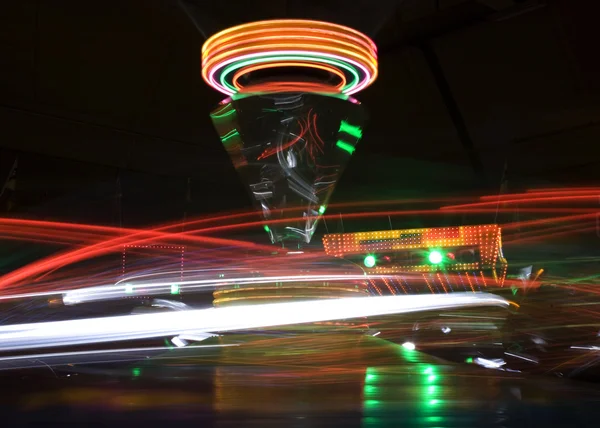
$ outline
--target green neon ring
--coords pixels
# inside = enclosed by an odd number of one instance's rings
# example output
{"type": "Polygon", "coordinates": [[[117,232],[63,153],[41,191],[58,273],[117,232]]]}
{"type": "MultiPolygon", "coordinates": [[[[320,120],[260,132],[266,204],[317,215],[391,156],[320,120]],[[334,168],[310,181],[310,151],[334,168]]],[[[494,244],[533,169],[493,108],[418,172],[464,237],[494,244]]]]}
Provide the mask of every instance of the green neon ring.
{"type": "Polygon", "coordinates": [[[240,62],[236,61],[226,67],[219,75],[220,84],[234,92],[239,91],[225,79],[226,77],[240,68],[250,65],[261,63],[267,63],[273,61],[288,60],[305,61],[309,60],[310,61],[333,65],[346,70],[352,75],[353,79],[350,83],[345,86],[342,91],[345,92],[357,86],[360,80],[359,75],[355,68],[343,62],[337,60],[307,55],[308,56],[294,55],[290,56],[287,55],[283,56],[266,56],[262,58],[246,60],[240,62]]]}

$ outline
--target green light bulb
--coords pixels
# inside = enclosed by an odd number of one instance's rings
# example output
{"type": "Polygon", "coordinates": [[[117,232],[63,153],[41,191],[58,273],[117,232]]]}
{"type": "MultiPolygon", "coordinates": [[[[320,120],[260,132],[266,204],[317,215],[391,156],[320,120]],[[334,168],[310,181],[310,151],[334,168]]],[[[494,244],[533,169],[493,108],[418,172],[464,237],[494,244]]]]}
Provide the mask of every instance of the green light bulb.
{"type": "Polygon", "coordinates": [[[429,262],[433,264],[439,264],[442,262],[443,258],[443,257],[440,251],[434,250],[429,253],[428,258],[429,262]]]}
{"type": "Polygon", "coordinates": [[[374,267],[376,263],[376,258],[372,255],[367,255],[364,259],[364,265],[369,268],[374,267]]]}

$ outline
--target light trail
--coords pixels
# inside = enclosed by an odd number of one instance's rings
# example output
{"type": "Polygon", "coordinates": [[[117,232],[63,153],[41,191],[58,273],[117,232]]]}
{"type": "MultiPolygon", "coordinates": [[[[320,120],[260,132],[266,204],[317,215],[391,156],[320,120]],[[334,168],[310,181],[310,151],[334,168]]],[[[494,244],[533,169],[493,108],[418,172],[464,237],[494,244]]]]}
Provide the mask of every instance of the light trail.
{"type": "Polygon", "coordinates": [[[120,285],[113,285],[90,287],[73,290],[66,290],[63,294],[63,304],[68,305],[126,297],[131,297],[137,289],[140,295],[170,294],[171,287],[175,282],[182,291],[194,291],[205,288],[238,285],[248,285],[273,283],[337,281],[359,281],[373,279],[384,279],[393,275],[362,275],[291,275],[256,277],[247,277],[224,279],[225,278],[181,281],[176,280],[153,283],[137,283],[125,282],[120,285]]]}
{"type": "Polygon", "coordinates": [[[164,347],[116,348],[112,349],[47,353],[41,353],[2,357],[0,357],[0,370],[8,370],[43,367],[53,367],[77,364],[93,364],[134,361],[146,358],[151,354],[154,359],[158,359],[179,358],[184,353],[194,352],[200,349],[206,349],[232,347],[236,347],[240,344],[216,344],[214,345],[197,345],[186,347],[164,347]],[[168,352],[168,356],[163,354],[168,352]]]}
{"type": "Polygon", "coordinates": [[[446,295],[426,295],[371,297],[360,297],[287,303],[267,304],[149,314],[94,318],[75,320],[9,325],[0,327],[0,351],[12,351],[50,347],[73,346],[111,342],[178,336],[186,334],[211,333],[219,333],[317,322],[409,313],[424,311],[473,307],[508,307],[510,302],[501,297],[485,293],[455,293],[446,295]]]}

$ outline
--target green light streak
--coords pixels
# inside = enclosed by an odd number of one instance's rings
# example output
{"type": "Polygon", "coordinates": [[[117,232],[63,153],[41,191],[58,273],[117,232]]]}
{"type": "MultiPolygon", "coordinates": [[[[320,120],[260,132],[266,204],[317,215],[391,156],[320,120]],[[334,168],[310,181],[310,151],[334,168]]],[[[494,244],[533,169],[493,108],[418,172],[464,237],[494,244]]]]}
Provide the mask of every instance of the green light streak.
{"type": "MultiPolygon", "coordinates": [[[[232,115],[236,113],[236,111],[234,108],[233,110],[220,114],[219,113],[221,112],[219,112],[212,114],[211,113],[211,117],[215,119],[219,119],[232,115]]],[[[221,111],[224,110],[223,108],[221,111]]]]}
{"type": "Polygon", "coordinates": [[[370,383],[375,382],[379,379],[379,375],[375,372],[377,371],[371,367],[368,367],[366,371],[365,379],[365,383],[370,383]]]}
{"type": "Polygon", "coordinates": [[[318,213],[321,215],[325,213],[326,209],[327,208],[323,205],[322,204],[319,208],[318,213]]]}
{"type": "Polygon", "coordinates": [[[363,389],[364,394],[372,396],[373,395],[377,395],[378,391],[378,387],[373,385],[365,385],[363,389]]]}
{"type": "Polygon", "coordinates": [[[363,403],[365,408],[376,408],[381,406],[381,401],[377,400],[364,400],[364,402],[363,403]]]}
{"type": "Polygon", "coordinates": [[[340,124],[340,127],[338,132],[343,132],[358,139],[362,138],[362,132],[361,128],[358,127],[350,124],[343,120],[342,120],[340,124]]]}
{"type": "Polygon", "coordinates": [[[270,231],[270,229],[268,225],[264,225],[263,228],[268,234],[270,231]]]}
{"type": "Polygon", "coordinates": [[[228,140],[236,136],[240,136],[239,132],[235,129],[233,129],[233,130],[222,136],[220,136],[221,141],[224,143],[228,140]]]}
{"type": "Polygon", "coordinates": [[[257,58],[239,62],[235,62],[224,69],[219,78],[221,85],[235,92],[239,91],[234,86],[227,82],[227,76],[238,69],[250,65],[269,62],[288,61],[306,61],[322,63],[333,65],[346,70],[353,76],[352,81],[345,86],[342,90],[344,92],[354,88],[359,82],[359,76],[355,69],[343,62],[332,59],[309,55],[272,55],[272,53],[265,53],[261,54],[256,54],[257,58]]]}
{"type": "Polygon", "coordinates": [[[355,151],[355,147],[341,140],[339,140],[336,142],[336,146],[341,149],[347,152],[351,155],[355,151]]]}

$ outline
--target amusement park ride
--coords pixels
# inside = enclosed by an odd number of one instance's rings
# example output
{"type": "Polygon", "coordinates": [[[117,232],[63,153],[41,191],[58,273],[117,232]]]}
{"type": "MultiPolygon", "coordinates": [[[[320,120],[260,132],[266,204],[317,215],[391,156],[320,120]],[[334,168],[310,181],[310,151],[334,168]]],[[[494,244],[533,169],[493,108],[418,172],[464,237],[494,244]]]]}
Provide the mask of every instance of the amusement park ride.
{"type": "MultiPolygon", "coordinates": [[[[249,192],[272,243],[298,246],[310,243],[320,218],[325,214],[330,197],[346,165],[363,135],[366,114],[361,104],[351,96],[373,83],[377,76],[377,48],[371,39],[353,29],[325,22],[297,20],[274,20],[251,23],[227,29],[209,38],[202,48],[202,76],[209,85],[228,96],[211,114],[211,119],[232,162],[249,192]]],[[[323,240],[326,255],[347,262],[348,269],[371,275],[369,280],[353,281],[356,286],[341,285],[292,283],[233,289],[222,288],[215,292],[215,306],[284,299],[337,297],[369,293],[373,295],[481,291],[489,286],[502,287],[505,281],[507,264],[502,254],[501,229],[495,225],[452,227],[367,232],[326,235],[323,240]]]]}
{"type": "Polygon", "coordinates": [[[50,301],[68,306],[112,300],[145,300],[160,311],[142,314],[50,323],[29,324],[19,336],[0,328],[0,352],[39,347],[84,345],[104,342],[169,337],[177,344],[198,341],[227,332],[329,322],[443,309],[508,308],[510,301],[485,292],[504,287],[507,264],[502,253],[501,231],[497,224],[333,234],[324,236],[324,269],[317,268],[314,258],[302,259],[302,246],[309,245],[341,174],[362,138],[366,115],[362,105],[351,96],[372,84],[377,76],[377,48],[371,39],[356,30],[327,22],[300,20],[273,20],[245,24],[219,32],[208,39],[202,47],[202,76],[209,85],[227,96],[210,115],[224,147],[250,195],[274,250],[280,245],[299,250],[268,256],[254,262],[251,272],[216,266],[212,273],[184,269],[185,246],[126,243],[122,255],[123,280],[114,284],[68,290],[50,301]],[[174,264],[170,277],[124,276],[141,252],[168,252],[174,264]],[[193,309],[177,299],[212,286],[214,309],[193,309]]]}

